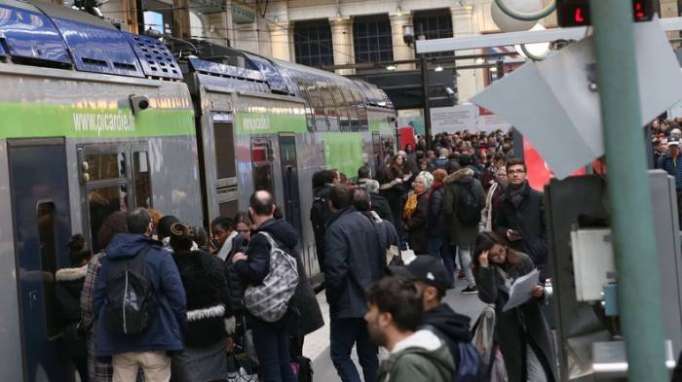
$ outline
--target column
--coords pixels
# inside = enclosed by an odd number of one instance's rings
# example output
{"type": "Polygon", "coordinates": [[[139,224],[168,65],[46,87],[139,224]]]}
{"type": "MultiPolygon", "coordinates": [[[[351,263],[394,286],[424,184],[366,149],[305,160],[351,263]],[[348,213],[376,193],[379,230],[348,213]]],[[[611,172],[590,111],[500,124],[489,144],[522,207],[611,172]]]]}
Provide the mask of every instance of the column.
{"type": "MultiPolygon", "coordinates": [[[[330,23],[332,35],[334,65],[354,64],[354,54],[352,34],[352,20],[348,17],[339,17],[330,19],[330,23]]],[[[339,69],[335,72],[340,75],[347,75],[355,73],[353,69],[339,69]]]]}
{"type": "Polygon", "coordinates": [[[274,23],[270,25],[270,32],[272,51],[272,57],[278,59],[288,61],[292,61],[290,46],[290,36],[289,29],[294,27],[287,22],[281,22],[274,24],[274,23]]]}
{"type": "Polygon", "coordinates": [[[139,33],[138,15],[137,0],[121,0],[121,6],[123,13],[124,22],[126,25],[128,31],[135,34],[139,33]]]}
{"type": "MultiPolygon", "coordinates": [[[[393,49],[393,59],[397,61],[400,60],[412,60],[415,58],[414,47],[406,44],[403,39],[403,26],[412,24],[412,18],[409,12],[393,13],[389,15],[391,24],[391,28],[393,49]]],[[[414,70],[416,66],[413,64],[403,64],[398,66],[398,70],[414,70]]]]}
{"type": "MultiPolygon", "coordinates": [[[[468,5],[452,7],[451,11],[454,37],[478,34],[480,30],[480,25],[476,22],[474,5],[468,5]]],[[[483,72],[480,68],[474,70],[468,69],[466,70],[458,71],[457,83],[459,103],[467,101],[484,88],[483,72]]],[[[476,60],[471,59],[467,60],[456,60],[456,66],[469,65],[474,65],[476,60]]],[[[480,53],[480,50],[462,50],[455,52],[458,55],[470,55],[480,53]]]]}
{"type": "Polygon", "coordinates": [[[189,0],[173,0],[173,36],[180,39],[189,40],[191,37],[191,33],[189,11],[189,0]]]}

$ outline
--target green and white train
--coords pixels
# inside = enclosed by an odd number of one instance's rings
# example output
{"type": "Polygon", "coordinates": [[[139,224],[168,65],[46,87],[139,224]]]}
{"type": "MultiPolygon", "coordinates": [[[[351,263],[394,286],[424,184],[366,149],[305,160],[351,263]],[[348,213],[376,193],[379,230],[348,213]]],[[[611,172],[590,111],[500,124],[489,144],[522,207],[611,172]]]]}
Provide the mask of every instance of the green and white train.
{"type": "Polygon", "coordinates": [[[0,376],[1,381],[73,381],[74,374],[58,344],[62,332],[55,314],[54,273],[69,263],[66,243],[72,234],[82,233],[97,250],[97,232],[104,219],[115,211],[149,206],[193,224],[205,224],[219,215],[231,215],[246,208],[249,195],[256,189],[272,190],[287,219],[300,231],[306,267],[311,276],[319,275],[312,228],[307,215],[312,202],[312,173],[324,168],[336,168],[352,176],[366,160],[373,164],[395,140],[395,113],[384,93],[367,84],[306,67],[270,60],[245,53],[246,69],[191,58],[179,64],[166,47],[154,38],[123,33],[99,18],[50,4],[0,0],[0,180],[0,307],[0,355],[3,359],[0,376]]]}

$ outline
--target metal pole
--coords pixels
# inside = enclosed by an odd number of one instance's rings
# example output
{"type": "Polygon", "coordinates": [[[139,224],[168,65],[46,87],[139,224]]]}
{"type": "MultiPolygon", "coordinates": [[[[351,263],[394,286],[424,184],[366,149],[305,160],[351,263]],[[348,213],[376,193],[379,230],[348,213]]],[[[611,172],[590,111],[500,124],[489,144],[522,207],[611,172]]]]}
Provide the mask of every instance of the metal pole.
{"type": "Polygon", "coordinates": [[[421,71],[421,76],[423,95],[424,109],[424,120],[425,138],[427,150],[432,149],[431,122],[429,96],[428,64],[423,54],[420,59],[421,71]]]}
{"type": "Polygon", "coordinates": [[[630,1],[616,0],[590,0],[591,16],[594,28],[600,99],[607,163],[608,190],[612,209],[612,224],[614,249],[619,285],[619,302],[623,332],[626,343],[629,381],[663,382],[668,379],[665,364],[664,339],[662,324],[658,263],[651,203],[651,197],[646,170],[646,160],[642,130],[639,89],[637,79],[633,17],[630,1]]]}

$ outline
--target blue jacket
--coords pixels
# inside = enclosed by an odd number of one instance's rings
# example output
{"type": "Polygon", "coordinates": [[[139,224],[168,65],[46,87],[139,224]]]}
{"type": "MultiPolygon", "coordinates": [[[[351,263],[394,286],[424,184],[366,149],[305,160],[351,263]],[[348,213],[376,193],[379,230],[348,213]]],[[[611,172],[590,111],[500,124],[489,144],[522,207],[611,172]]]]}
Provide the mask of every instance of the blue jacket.
{"type": "Polygon", "coordinates": [[[676,162],[673,159],[669,154],[665,154],[659,158],[658,168],[665,170],[671,176],[675,177],[676,187],[677,190],[682,190],[682,162],[682,156],[679,156],[676,162]]]}
{"type": "Polygon", "coordinates": [[[112,260],[121,259],[134,256],[146,247],[151,247],[145,258],[146,273],[149,277],[154,287],[159,304],[156,314],[146,332],[138,336],[129,336],[113,335],[107,330],[104,319],[97,319],[96,338],[96,356],[105,357],[127,352],[168,351],[181,351],[183,347],[183,331],[186,315],[186,297],[180,275],[175,262],[171,254],[163,250],[159,242],[153,240],[143,235],[135,234],[117,234],[105,250],[106,255],[102,259],[102,265],[95,285],[94,306],[96,314],[102,315],[107,303],[107,273],[112,260]]]}

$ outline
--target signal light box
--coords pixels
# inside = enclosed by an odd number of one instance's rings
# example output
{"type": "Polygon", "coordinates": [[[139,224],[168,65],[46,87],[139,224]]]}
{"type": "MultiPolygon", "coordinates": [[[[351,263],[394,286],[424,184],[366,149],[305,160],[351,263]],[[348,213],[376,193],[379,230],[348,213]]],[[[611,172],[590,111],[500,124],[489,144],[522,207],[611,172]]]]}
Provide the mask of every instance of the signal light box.
{"type": "MultiPolygon", "coordinates": [[[[591,25],[590,4],[590,0],[556,0],[558,23],[560,27],[586,26],[591,25]]],[[[633,9],[633,17],[635,22],[651,21],[654,13],[654,0],[631,0],[633,9]]]]}

